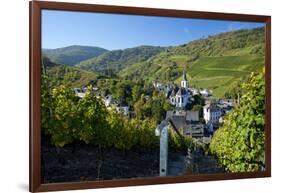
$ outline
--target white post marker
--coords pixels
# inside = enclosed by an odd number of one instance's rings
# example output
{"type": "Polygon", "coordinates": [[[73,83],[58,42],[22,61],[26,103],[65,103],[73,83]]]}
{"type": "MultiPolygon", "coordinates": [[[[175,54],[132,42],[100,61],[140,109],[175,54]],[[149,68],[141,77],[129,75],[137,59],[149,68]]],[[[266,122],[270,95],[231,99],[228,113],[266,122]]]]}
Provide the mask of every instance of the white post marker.
{"type": "Polygon", "coordinates": [[[168,135],[169,123],[165,120],[159,124],[155,130],[155,134],[156,136],[160,136],[160,152],[159,169],[159,175],[162,176],[167,176],[168,157],[168,135]]]}

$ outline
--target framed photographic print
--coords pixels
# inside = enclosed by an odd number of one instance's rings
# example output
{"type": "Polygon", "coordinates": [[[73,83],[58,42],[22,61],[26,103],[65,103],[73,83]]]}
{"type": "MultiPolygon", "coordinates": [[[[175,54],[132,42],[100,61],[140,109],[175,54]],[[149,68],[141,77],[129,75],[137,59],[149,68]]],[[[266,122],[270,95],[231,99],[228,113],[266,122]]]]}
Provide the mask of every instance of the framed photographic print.
{"type": "Polygon", "coordinates": [[[30,1],[30,191],[36,192],[156,184],[265,177],[271,177],[271,26],[271,17],[268,16],[145,8],[39,1],[30,1]]]}

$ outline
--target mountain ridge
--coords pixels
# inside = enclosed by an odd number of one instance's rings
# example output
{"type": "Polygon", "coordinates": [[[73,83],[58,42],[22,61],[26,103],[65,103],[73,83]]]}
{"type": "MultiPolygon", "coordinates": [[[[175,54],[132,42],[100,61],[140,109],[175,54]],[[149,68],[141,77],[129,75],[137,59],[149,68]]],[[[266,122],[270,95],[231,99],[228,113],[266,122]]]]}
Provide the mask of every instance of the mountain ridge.
{"type": "Polygon", "coordinates": [[[53,49],[42,49],[43,55],[47,57],[52,61],[56,63],[64,64],[66,65],[73,66],[81,61],[94,57],[98,56],[109,50],[106,50],[106,49],[94,46],[71,45],[71,46],[62,47],[53,49]]]}
{"type": "Polygon", "coordinates": [[[138,46],[130,48],[114,50],[106,52],[96,57],[86,60],[80,62],[77,66],[83,69],[87,70],[96,71],[101,73],[105,71],[107,71],[107,73],[116,73],[120,71],[122,69],[134,63],[143,61],[147,60],[151,57],[161,52],[167,48],[165,47],[156,46],[140,45],[142,46],[138,46]]]}

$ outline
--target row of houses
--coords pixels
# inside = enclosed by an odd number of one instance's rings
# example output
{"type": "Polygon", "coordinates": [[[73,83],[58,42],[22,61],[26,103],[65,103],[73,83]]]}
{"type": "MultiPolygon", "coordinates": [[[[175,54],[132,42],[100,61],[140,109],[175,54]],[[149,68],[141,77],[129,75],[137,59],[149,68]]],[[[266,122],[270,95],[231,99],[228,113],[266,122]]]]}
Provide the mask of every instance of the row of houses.
{"type": "Polygon", "coordinates": [[[203,117],[204,121],[203,123],[199,116],[199,111],[193,111],[181,109],[175,109],[172,111],[167,111],[166,115],[166,119],[168,119],[172,120],[176,128],[184,134],[187,135],[197,138],[199,138],[203,137],[207,135],[212,135],[216,128],[223,124],[223,117],[233,109],[233,105],[232,107],[230,103],[228,105],[226,102],[216,103],[207,102],[207,103],[203,108],[203,117]]]}
{"type": "MultiPolygon", "coordinates": [[[[125,104],[122,104],[116,100],[113,99],[112,95],[108,95],[104,97],[102,97],[100,93],[97,91],[100,90],[96,87],[94,87],[92,88],[94,92],[98,98],[102,98],[102,100],[107,109],[114,109],[118,112],[121,113],[126,116],[129,116],[130,111],[129,110],[129,106],[125,104]]],[[[84,97],[87,90],[87,87],[84,87],[80,88],[74,88],[75,95],[80,98],[82,98],[84,97]]]]}

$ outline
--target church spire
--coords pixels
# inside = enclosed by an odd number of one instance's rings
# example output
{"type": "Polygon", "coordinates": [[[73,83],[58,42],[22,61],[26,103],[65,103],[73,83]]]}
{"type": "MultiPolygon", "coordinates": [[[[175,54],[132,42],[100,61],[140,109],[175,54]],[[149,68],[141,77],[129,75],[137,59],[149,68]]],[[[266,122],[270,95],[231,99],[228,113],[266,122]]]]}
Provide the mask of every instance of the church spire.
{"type": "Polygon", "coordinates": [[[183,70],[182,81],[187,81],[186,76],[185,70],[184,72],[183,70]]]}
{"type": "Polygon", "coordinates": [[[181,87],[186,88],[188,87],[187,83],[186,74],[183,70],[182,80],[181,83],[181,87]]]}

